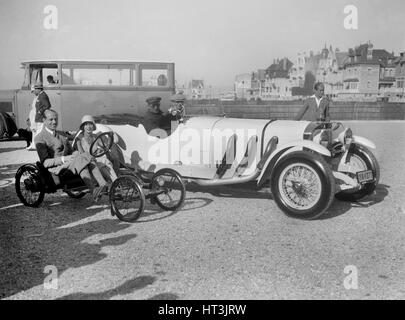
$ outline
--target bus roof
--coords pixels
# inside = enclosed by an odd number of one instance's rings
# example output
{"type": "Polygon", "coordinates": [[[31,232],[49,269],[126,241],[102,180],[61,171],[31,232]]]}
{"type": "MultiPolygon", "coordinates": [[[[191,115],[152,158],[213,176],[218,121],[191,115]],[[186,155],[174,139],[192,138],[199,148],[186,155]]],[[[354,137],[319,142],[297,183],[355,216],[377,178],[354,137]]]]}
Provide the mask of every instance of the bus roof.
{"type": "Polygon", "coordinates": [[[48,60],[35,60],[25,61],[21,62],[22,65],[31,64],[73,64],[71,63],[78,64],[135,64],[139,63],[156,64],[174,64],[174,62],[153,61],[141,60],[134,61],[124,60],[82,60],[68,59],[70,60],[64,59],[52,59],[48,60]]]}

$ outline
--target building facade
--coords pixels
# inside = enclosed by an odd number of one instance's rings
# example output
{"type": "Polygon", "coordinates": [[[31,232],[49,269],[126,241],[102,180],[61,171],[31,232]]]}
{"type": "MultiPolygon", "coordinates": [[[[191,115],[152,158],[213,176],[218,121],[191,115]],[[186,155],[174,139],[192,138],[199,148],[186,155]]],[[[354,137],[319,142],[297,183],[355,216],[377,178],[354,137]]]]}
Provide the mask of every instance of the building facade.
{"type": "Polygon", "coordinates": [[[204,80],[191,80],[189,84],[189,98],[196,100],[205,99],[206,97],[205,91],[204,80]]]}
{"type": "Polygon", "coordinates": [[[287,99],[292,97],[292,92],[293,82],[290,77],[291,71],[293,64],[287,57],[282,59],[278,59],[271,65],[266,69],[264,85],[262,88],[262,92],[261,97],[264,100],[283,99],[287,99]]]}
{"type": "MultiPolygon", "coordinates": [[[[348,61],[345,65],[343,75],[343,82],[344,86],[342,92],[339,93],[338,97],[345,100],[370,100],[374,101],[378,98],[380,91],[380,87],[384,85],[388,79],[385,76],[385,72],[386,68],[392,75],[392,68],[391,66],[395,57],[385,50],[377,49],[379,50],[374,49],[372,44],[369,41],[369,43],[361,45],[353,49],[350,49],[348,55],[348,61]]],[[[393,80],[390,85],[392,87],[393,80]]]]}
{"type": "Polygon", "coordinates": [[[398,58],[395,62],[395,88],[394,92],[397,98],[404,99],[405,97],[405,52],[402,52],[398,58]]]}
{"type": "Polygon", "coordinates": [[[234,88],[235,94],[237,99],[249,99],[250,95],[250,91],[249,91],[252,87],[252,73],[243,73],[245,74],[240,74],[235,77],[234,88]]]}
{"type": "Polygon", "coordinates": [[[331,45],[329,49],[325,47],[322,51],[319,61],[318,69],[316,71],[316,81],[324,83],[325,90],[325,94],[330,97],[333,98],[337,97],[339,93],[343,90],[344,67],[348,60],[348,54],[345,52],[340,52],[338,48],[334,50],[331,45]]]}
{"type": "Polygon", "coordinates": [[[290,71],[289,78],[290,78],[292,87],[298,87],[303,88],[304,86],[305,74],[305,66],[307,62],[308,58],[308,57],[305,52],[301,53],[298,53],[296,58],[294,61],[290,71]]]}

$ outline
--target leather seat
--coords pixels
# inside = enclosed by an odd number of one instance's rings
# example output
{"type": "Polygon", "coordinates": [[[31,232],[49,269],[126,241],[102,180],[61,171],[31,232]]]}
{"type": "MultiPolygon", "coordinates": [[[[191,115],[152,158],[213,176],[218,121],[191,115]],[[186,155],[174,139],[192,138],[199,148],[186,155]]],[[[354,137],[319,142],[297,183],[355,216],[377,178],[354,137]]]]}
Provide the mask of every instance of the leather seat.
{"type": "Polygon", "coordinates": [[[85,185],[83,181],[80,176],[73,173],[69,170],[65,169],[61,171],[59,175],[49,172],[47,168],[45,168],[41,162],[37,162],[36,165],[38,168],[41,176],[44,180],[47,192],[54,192],[59,189],[70,189],[80,187],[85,185]]]}

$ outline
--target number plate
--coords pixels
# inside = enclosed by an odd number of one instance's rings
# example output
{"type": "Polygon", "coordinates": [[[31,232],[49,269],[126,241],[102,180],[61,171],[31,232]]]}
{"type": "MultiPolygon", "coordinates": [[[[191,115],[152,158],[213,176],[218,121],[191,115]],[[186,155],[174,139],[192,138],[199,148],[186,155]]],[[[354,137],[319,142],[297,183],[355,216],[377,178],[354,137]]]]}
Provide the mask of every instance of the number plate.
{"type": "Polygon", "coordinates": [[[359,182],[360,183],[366,183],[374,180],[373,172],[370,170],[366,170],[368,171],[357,172],[357,178],[359,182]]]}

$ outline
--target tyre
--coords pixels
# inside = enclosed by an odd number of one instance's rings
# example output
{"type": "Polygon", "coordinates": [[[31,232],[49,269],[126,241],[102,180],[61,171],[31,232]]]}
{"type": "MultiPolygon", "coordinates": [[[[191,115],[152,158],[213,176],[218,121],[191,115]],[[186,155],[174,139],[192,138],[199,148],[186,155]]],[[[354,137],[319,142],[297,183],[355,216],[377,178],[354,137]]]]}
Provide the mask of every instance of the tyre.
{"type": "Polygon", "coordinates": [[[109,194],[109,198],[111,206],[111,211],[112,215],[116,215],[120,220],[127,222],[135,222],[140,216],[143,212],[145,207],[145,197],[141,186],[137,180],[132,176],[120,176],[115,180],[111,186],[109,194]]]}
{"type": "Polygon", "coordinates": [[[83,198],[86,194],[86,192],[78,191],[70,191],[66,190],[65,192],[67,193],[69,197],[76,199],[78,199],[83,198]]]}
{"type": "MultiPolygon", "coordinates": [[[[361,189],[354,192],[346,191],[337,192],[336,197],[337,199],[345,201],[356,201],[368,195],[373,193],[375,189],[379,182],[380,176],[380,168],[377,160],[374,155],[370,150],[363,146],[357,144],[353,144],[348,155],[348,159],[351,166],[355,168],[359,171],[371,170],[373,173],[374,181],[364,184],[361,189]]],[[[347,174],[356,180],[356,174],[347,174]]]]}
{"type": "Polygon", "coordinates": [[[310,219],[315,219],[320,217],[328,209],[334,198],[335,190],[335,180],[331,168],[323,158],[317,154],[304,151],[299,151],[291,153],[280,159],[274,168],[271,177],[271,191],[274,199],[281,210],[287,215],[295,218],[310,219]]]}
{"type": "Polygon", "coordinates": [[[152,199],[155,200],[159,207],[165,210],[172,211],[176,210],[181,207],[184,202],[186,194],[186,190],[185,185],[182,178],[180,174],[174,170],[169,168],[165,168],[160,170],[154,174],[151,180],[151,187],[150,194],[152,199]]]}
{"type": "Polygon", "coordinates": [[[44,198],[45,192],[45,186],[40,176],[38,168],[34,165],[30,164],[29,165],[25,165],[19,168],[16,174],[15,179],[15,187],[17,195],[20,200],[25,206],[32,207],[38,207],[42,202],[44,198]]]}

